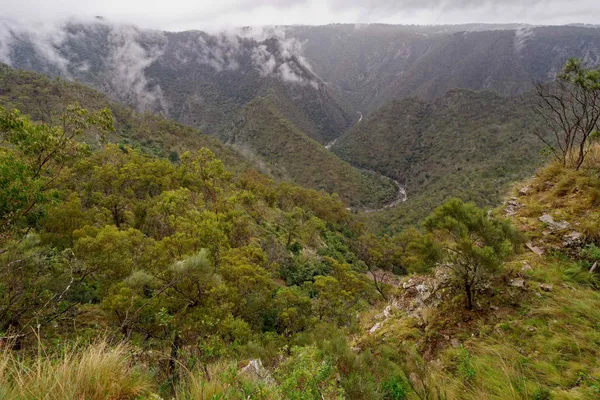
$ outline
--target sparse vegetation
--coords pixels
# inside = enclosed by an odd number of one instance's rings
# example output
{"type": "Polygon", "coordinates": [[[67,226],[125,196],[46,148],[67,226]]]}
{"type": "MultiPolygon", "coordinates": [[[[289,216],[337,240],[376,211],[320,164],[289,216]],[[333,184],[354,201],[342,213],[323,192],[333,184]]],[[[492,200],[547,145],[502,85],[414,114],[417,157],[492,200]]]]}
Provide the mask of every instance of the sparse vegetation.
{"type": "Polygon", "coordinates": [[[575,59],[570,59],[555,81],[549,84],[541,83],[536,84],[537,101],[535,109],[546,123],[545,130],[551,130],[551,135],[542,130],[537,130],[536,134],[547,147],[556,159],[564,166],[568,165],[577,170],[582,166],[591,148],[592,142],[598,135],[598,131],[600,115],[600,70],[587,69],[583,67],[581,60],[575,59]]]}

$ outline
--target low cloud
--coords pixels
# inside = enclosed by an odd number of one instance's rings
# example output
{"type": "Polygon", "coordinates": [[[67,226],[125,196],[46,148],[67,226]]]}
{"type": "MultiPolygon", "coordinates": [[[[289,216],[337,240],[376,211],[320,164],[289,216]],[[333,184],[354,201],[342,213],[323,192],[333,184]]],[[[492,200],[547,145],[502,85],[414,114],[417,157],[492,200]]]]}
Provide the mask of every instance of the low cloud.
{"type": "Polygon", "coordinates": [[[89,17],[100,15],[121,23],[132,23],[149,28],[178,31],[191,29],[216,30],[226,27],[301,24],[313,25],[339,22],[350,23],[454,24],[459,23],[509,23],[514,22],[536,24],[596,23],[600,10],[600,2],[595,0],[382,0],[224,0],[217,2],[209,0],[175,0],[153,3],[150,7],[146,1],[138,0],[119,1],[63,0],[59,2],[44,0],[15,1],[9,0],[0,0],[4,18],[48,21],[72,16],[89,17]]]}
{"type": "Polygon", "coordinates": [[[191,35],[186,42],[176,44],[175,57],[181,63],[196,63],[210,66],[215,72],[234,71],[250,62],[250,67],[258,71],[261,77],[278,78],[288,83],[318,85],[319,80],[312,70],[311,66],[303,55],[303,43],[296,38],[288,36],[286,28],[281,27],[265,27],[261,28],[233,28],[210,34],[199,32],[195,35],[191,35]]]}
{"type": "Polygon", "coordinates": [[[71,19],[60,22],[33,26],[6,20],[0,21],[0,61],[13,66],[17,57],[16,50],[18,46],[31,51],[21,51],[21,58],[26,54],[27,60],[20,60],[24,65],[69,79],[82,78],[92,69],[92,64],[102,62],[106,71],[103,81],[92,81],[120,100],[138,105],[141,110],[149,109],[166,112],[167,108],[159,85],[151,85],[145,73],[146,68],[160,57],[166,42],[163,32],[142,31],[130,25],[111,24],[104,21],[80,21],[71,19]],[[81,55],[71,48],[71,44],[85,43],[85,36],[105,36],[108,50],[106,55],[88,54],[99,59],[81,59],[81,55]]]}
{"type": "MultiPolygon", "coordinates": [[[[169,47],[168,36],[165,32],[138,28],[132,25],[112,23],[104,19],[79,20],[71,19],[38,25],[22,24],[5,19],[0,21],[0,61],[13,66],[37,70],[68,79],[78,79],[91,83],[120,101],[137,106],[141,111],[150,110],[167,114],[169,106],[165,100],[161,87],[149,77],[148,70],[157,62],[172,62],[165,53],[169,47]]],[[[311,85],[318,89],[320,81],[303,55],[303,44],[298,39],[288,36],[286,29],[279,27],[259,28],[233,28],[210,34],[201,32],[191,33],[186,43],[176,42],[169,49],[174,51],[174,58],[179,62],[210,66],[217,72],[238,70],[243,63],[253,68],[264,78],[276,78],[292,84],[311,85]]]]}
{"type": "Polygon", "coordinates": [[[133,94],[135,102],[143,108],[157,108],[164,113],[168,112],[167,105],[159,85],[151,86],[144,71],[163,54],[166,43],[166,39],[161,32],[150,32],[143,35],[138,29],[131,26],[113,26],[108,36],[108,42],[110,50],[109,57],[109,63],[111,70],[112,89],[117,92],[119,98],[126,98],[133,94]],[[142,39],[147,46],[143,47],[141,43],[142,39]]]}

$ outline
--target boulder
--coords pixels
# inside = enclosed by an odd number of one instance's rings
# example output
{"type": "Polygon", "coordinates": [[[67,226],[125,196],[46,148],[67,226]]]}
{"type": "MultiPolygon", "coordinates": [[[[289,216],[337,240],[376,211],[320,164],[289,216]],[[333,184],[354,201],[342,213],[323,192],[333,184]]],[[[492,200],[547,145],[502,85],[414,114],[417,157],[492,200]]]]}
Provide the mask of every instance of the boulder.
{"type": "Polygon", "coordinates": [[[515,216],[520,209],[522,205],[515,200],[509,200],[507,203],[504,211],[506,216],[515,216]]]}
{"type": "Polygon", "coordinates": [[[518,193],[520,196],[524,196],[528,195],[531,191],[532,190],[530,186],[528,185],[523,187],[518,191],[518,193]]]}
{"type": "Polygon", "coordinates": [[[513,287],[524,288],[525,286],[525,280],[523,279],[513,279],[509,281],[509,285],[513,287]]]}
{"type": "Polygon", "coordinates": [[[392,310],[392,306],[391,305],[387,305],[383,312],[383,315],[386,319],[390,317],[391,315],[392,310]]]}
{"type": "Polygon", "coordinates": [[[369,330],[369,334],[372,334],[376,332],[376,331],[380,329],[382,324],[378,322],[379,323],[377,323],[369,330]]]}
{"type": "Polygon", "coordinates": [[[551,215],[547,214],[545,214],[540,217],[539,218],[540,221],[544,223],[549,227],[554,230],[563,230],[568,228],[569,227],[569,223],[565,221],[556,222],[551,215]]]}
{"type": "Polygon", "coordinates": [[[551,284],[539,284],[539,286],[543,291],[547,292],[551,292],[553,289],[553,285],[551,284]]]}
{"type": "Polygon", "coordinates": [[[564,236],[563,237],[563,246],[568,247],[574,246],[575,245],[581,242],[582,236],[581,232],[576,231],[574,231],[564,236]]]}
{"type": "Polygon", "coordinates": [[[526,261],[523,261],[522,264],[521,271],[523,272],[527,272],[532,270],[532,268],[530,264],[526,261]]]}
{"type": "Polygon", "coordinates": [[[527,248],[537,255],[541,256],[544,254],[544,250],[542,248],[535,246],[530,242],[527,242],[526,244],[527,248]]]}
{"type": "Polygon", "coordinates": [[[261,359],[254,359],[249,361],[247,365],[240,370],[241,374],[246,376],[252,380],[257,381],[261,381],[267,384],[274,384],[275,382],[270,373],[263,365],[261,359]]]}

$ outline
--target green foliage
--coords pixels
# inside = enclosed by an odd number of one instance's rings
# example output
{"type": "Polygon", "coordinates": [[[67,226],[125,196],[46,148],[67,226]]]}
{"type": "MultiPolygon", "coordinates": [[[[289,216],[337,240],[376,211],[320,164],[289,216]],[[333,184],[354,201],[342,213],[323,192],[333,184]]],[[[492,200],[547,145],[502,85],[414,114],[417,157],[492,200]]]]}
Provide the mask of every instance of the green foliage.
{"type": "Polygon", "coordinates": [[[532,133],[541,123],[538,117],[532,112],[528,95],[507,98],[490,91],[478,92],[462,89],[454,89],[427,103],[416,98],[393,101],[376,110],[347,134],[341,137],[332,148],[333,153],[356,167],[373,170],[395,179],[405,187],[408,200],[391,209],[369,215],[372,225],[380,230],[391,234],[397,232],[411,224],[417,224],[438,206],[448,199],[454,197],[474,202],[480,207],[497,205],[513,182],[531,175],[545,159],[538,154],[543,145],[532,133]]]}
{"type": "Polygon", "coordinates": [[[551,393],[549,389],[544,387],[539,387],[541,388],[536,389],[532,396],[532,400],[551,400],[552,398],[551,393]]]}
{"type": "Polygon", "coordinates": [[[383,398],[385,400],[403,400],[407,398],[409,393],[409,387],[404,378],[394,376],[386,381],[382,384],[383,398]]]}
{"type": "MultiPolygon", "coordinates": [[[[32,326],[48,338],[90,337],[101,332],[132,342],[147,350],[166,351],[169,356],[161,361],[156,373],[171,382],[181,373],[180,363],[205,366],[247,352],[253,340],[266,338],[267,331],[279,338],[272,342],[290,346],[312,331],[319,318],[344,327],[353,322],[355,313],[374,297],[367,278],[355,269],[360,263],[351,250],[347,233],[352,231],[347,211],[338,198],[287,184],[279,184],[251,172],[233,175],[209,149],[183,153],[177,166],[127,145],[106,144],[92,153],[73,137],[52,153],[58,155],[38,177],[52,183],[52,198],[37,203],[43,211],[38,219],[24,218],[13,227],[31,232],[20,241],[9,238],[12,245],[0,254],[5,270],[0,291],[1,332],[29,341],[32,326]],[[304,265],[316,266],[310,273],[300,272],[304,265]],[[298,263],[299,269],[286,269],[286,262],[298,263]],[[281,286],[281,277],[287,279],[291,286],[281,286]]],[[[14,141],[2,149],[1,169],[10,182],[23,182],[23,171],[36,179],[35,161],[46,148],[35,149],[20,131],[36,130],[36,137],[64,132],[29,120],[16,112],[6,116],[5,137],[14,141]]],[[[77,135],[95,126],[89,114],[78,108],[72,110],[83,121],[77,135]]],[[[12,193],[29,200],[10,183],[2,188],[8,200],[12,193]]],[[[323,379],[336,392],[329,370],[323,370],[323,379]]],[[[11,200],[6,207],[18,204],[11,200]]]]}
{"type": "Polygon", "coordinates": [[[293,400],[315,399],[316,400],[324,398],[331,399],[344,399],[344,392],[336,385],[336,370],[331,361],[325,357],[314,347],[308,347],[304,348],[293,348],[292,353],[293,357],[277,369],[277,376],[281,377],[279,386],[280,396],[293,400]]]}
{"type": "Polygon", "coordinates": [[[464,203],[457,199],[451,199],[435,210],[422,224],[427,230],[436,234],[444,250],[444,261],[452,275],[456,286],[463,290],[466,300],[465,306],[469,310],[473,309],[475,291],[482,285],[489,276],[495,274],[501,267],[503,261],[517,250],[521,241],[519,233],[508,220],[497,219],[488,215],[485,210],[479,209],[474,203],[464,203]]]}
{"type": "Polygon", "coordinates": [[[3,241],[10,237],[12,229],[22,227],[24,222],[36,222],[45,212],[44,206],[51,202],[56,194],[56,182],[65,168],[84,155],[88,154],[88,147],[75,139],[93,128],[103,133],[112,130],[112,115],[106,108],[94,114],[90,114],[76,103],[67,108],[60,117],[59,126],[33,122],[29,117],[21,115],[18,110],[6,111],[0,107],[0,143],[4,142],[9,146],[0,149],[0,238],[0,248],[3,241]]]}
{"type": "Polygon", "coordinates": [[[466,384],[467,384],[475,378],[476,372],[471,362],[470,355],[469,351],[465,348],[461,347],[458,352],[457,363],[457,367],[458,373],[466,384]]]}

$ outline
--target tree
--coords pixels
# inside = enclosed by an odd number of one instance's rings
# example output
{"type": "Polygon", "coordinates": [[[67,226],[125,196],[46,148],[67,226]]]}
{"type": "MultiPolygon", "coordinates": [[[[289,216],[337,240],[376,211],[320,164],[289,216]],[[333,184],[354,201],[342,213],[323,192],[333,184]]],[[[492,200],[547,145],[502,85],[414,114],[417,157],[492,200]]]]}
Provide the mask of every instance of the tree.
{"type": "Polygon", "coordinates": [[[211,202],[214,208],[218,209],[219,196],[223,189],[224,183],[231,179],[231,173],[225,170],[223,162],[215,156],[213,152],[206,148],[200,148],[196,153],[186,152],[182,155],[180,171],[183,183],[186,187],[197,190],[203,193],[205,202],[211,202]]]}
{"type": "Polygon", "coordinates": [[[393,275],[394,269],[402,268],[402,259],[403,253],[400,248],[394,244],[392,240],[388,235],[379,238],[371,233],[365,233],[355,240],[354,247],[357,254],[365,263],[368,271],[370,274],[375,288],[384,300],[388,301],[387,286],[385,282],[389,275],[393,275]]]}
{"type": "Polygon", "coordinates": [[[464,291],[466,309],[473,310],[475,292],[486,279],[500,269],[503,261],[511,254],[517,250],[520,243],[520,235],[507,219],[495,219],[472,203],[466,203],[454,198],[437,208],[424,222],[425,228],[434,234],[442,246],[445,262],[451,273],[454,283],[464,291]]]}
{"type": "Polygon", "coordinates": [[[9,146],[0,149],[0,243],[9,238],[16,228],[30,226],[44,214],[43,206],[52,200],[57,181],[66,166],[89,152],[88,146],[75,140],[86,132],[95,130],[103,134],[113,129],[113,116],[107,108],[95,113],[90,113],[76,103],[67,107],[56,125],[33,122],[17,110],[9,111],[0,108],[0,143],[6,142],[9,146]]]}
{"type": "Polygon", "coordinates": [[[553,134],[553,137],[545,131],[537,130],[536,134],[547,146],[557,160],[564,166],[569,166],[578,170],[583,163],[590,149],[591,139],[597,135],[600,116],[600,69],[585,69],[579,59],[570,59],[554,83],[546,84],[540,83],[536,84],[537,99],[534,109],[542,118],[553,134]]]}

